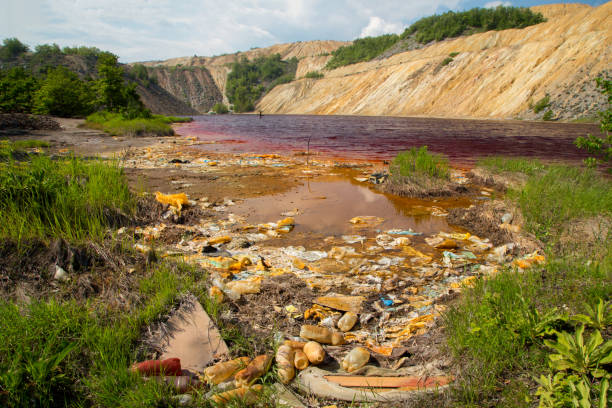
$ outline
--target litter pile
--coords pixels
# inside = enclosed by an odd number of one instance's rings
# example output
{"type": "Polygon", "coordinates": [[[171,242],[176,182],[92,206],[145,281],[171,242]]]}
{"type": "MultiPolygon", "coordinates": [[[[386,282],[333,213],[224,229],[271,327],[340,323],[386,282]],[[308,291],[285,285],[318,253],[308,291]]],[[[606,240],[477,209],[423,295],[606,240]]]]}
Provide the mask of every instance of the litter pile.
{"type": "MultiPolygon", "coordinates": [[[[444,387],[453,381],[445,358],[424,361],[412,358],[409,345],[433,329],[448,300],[478,278],[493,275],[505,264],[524,269],[545,261],[537,251],[528,254],[514,241],[495,246],[487,239],[458,228],[430,233],[404,228],[382,228],[384,218],[366,214],[344,220],[352,233],[305,240],[303,245],[282,245],[300,222],[300,209],[286,209],[267,222],[254,224],[231,212],[237,200],[210,201],[206,196],[191,200],[186,193],[170,194],[156,192],[156,200],[164,205],[163,222],[121,233],[133,233],[138,251],[149,252],[153,246],[161,256],[200,265],[209,272],[209,295],[218,302],[226,303],[228,312],[223,317],[258,339],[274,336],[274,347],[261,341],[257,357],[231,356],[213,323],[196,300],[184,303],[168,322],[169,329],[159,333],[156,350],[158,359],[135,366],[137,372],[174,385],[179,392],[205,388],[209,398],[221,405],[233,398],[253,400],[261,390],[260,380],[274,363],[279,381],[303,392],[324,398],[351,401],[394,401],[406,399],[415,393],[444,387]],[[211,216],[186,225],[171,223],[186,208],[199,208],[211,216]]],[[[149,148],[125,162],[133,168],[178,168],[192,172],[213,174],[223,168],[268,167],[296,178],[328,173],[334,164],[314,161],[306,169],[294,160],[276,155],[230,155],[211,158],[203,151],[187,153],[168,145],[149,148]]],[[[446,217],[448,211],[434,202],[409,209],[409,214],[446,217]]],[[[285,385],[277,384],[279,397],[288,406],[303,406],[285,385]]],[[[364,174],[354,181],[377,184],[384,181],[385,173],[364,174]]],[[[505,215],[497,222],[506,229],[520,229],[505,215]]],[[[469,182],[461,172],[454,172],[453,178],[458,185],[469,182]]],[[[476,200],[488,200],[491,192],[483,190],[476,200]]]]}

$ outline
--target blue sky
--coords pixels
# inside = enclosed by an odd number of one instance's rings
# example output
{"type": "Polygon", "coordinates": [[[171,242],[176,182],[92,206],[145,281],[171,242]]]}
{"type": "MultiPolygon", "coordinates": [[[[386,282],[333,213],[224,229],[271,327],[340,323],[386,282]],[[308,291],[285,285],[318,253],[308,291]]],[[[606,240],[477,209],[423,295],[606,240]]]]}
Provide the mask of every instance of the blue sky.
{"type": "MultiPolygon", "coordinates": [[[[89,45],[118,54],[122,62],[151,60],[193,55],[208,56],[247,50],[253,47],[264,47],[279,43],[314,40],[350,40],[363,36],[394,32],[398,33],[418,18],[440,12],[498,5],[529,6],[560,2],[517,0],[505,1],[475,0],[218,0],[0,0],[2,7],[0,14],[0,38],[16,37],[30,46],[46,43],[56,43],[62,46],[89,45]]],[[[585,3],[595,6],[605,4],[605,0],[590,0],[585,3]]]]}

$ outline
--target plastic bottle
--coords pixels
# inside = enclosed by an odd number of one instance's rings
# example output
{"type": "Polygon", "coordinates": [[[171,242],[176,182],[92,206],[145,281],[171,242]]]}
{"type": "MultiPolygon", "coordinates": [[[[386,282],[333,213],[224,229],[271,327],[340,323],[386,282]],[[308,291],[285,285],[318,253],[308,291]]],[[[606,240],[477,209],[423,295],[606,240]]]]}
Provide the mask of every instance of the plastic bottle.
{"type": "Polygon", "coordinates": [[[302,370],[308,367],[309,363],[308,357],[307,356],[304,352],[303,350],[298,349],[294,349],[294,365],[298,370],[302,370]]]}
{"type": "Polygon", "coordinates": [[[333,332],[331,336],[331,344],[335,346],[345,344],[344,334],[340,332],[333,332]]]}
{"type": "Polygon", "coordinates": [[[261,279],[253,279],[251,280],[237,280],[228,282],[225,286],[228,290],[240,295],[245,294],[250,294],[259,293],[261,286],[261,279]]]}
{"type": "Polygon", "coordinates": [[[246,367],[249,363],[251,361],[249,357],[241,357],[236,359],[224,362],[221,362],[209,367],[204,370],[204,377],[209,384],[219,384],[223,382],[234,375],[238,371],[246,367]]]}
{"type": "Polygon", "coordinates": [[[131,370],[145,376],[172,375],[181,375],[181,364],[179,358],[170,358],[165,360],[149,360],[132,365],[131,370]]]}
{"type": "Polygon", "coordinates": [[[239,371],[234,377],[236,386],[239,387],[243,386],[247,386],[251,384],[258,378],[265,374],[268,369],[271,362],[271,357],[265,354],[255,357],[249,364],[245,369],[239,371]]]}
{"type": "Polygon", "coordinates": [[[345,357],[342,362],[342,366],[345,371],[350,372],[354,371],[366,365],[369,360],[370,356],[369,351],[362,347],[356,347],[348,353],[345,357]]]}
{"type": "Polygon", "coordinates": [[[293,348],[302,350],[306,342],[297,341],[291,340],[285,340],[283,344],[288,345],[293,348]]]}
{"type": "Polygon", "coordinates": [[[224,406],[228,402],[234,399],[242,399],[245,404],[254,403],[257,399],[257,393],[262,392],[263,386],[259,384],[249,387],[246,386],[223,392],[219,394],[212,396],[211,399],[219,406],[224,406]]]}
{"type": "Polygon", "coordinates": [[[324,327],[311,325],[302,325],[300,332],[300,337],[310,340],[325,344],[332,344],[332,332],[328,329],[324,327]]]}
{"type": "Polygon", "coordinates": [[[288,384],[292,380],[295,375],[294,358],[294,351],[289,345],[283,345],[278,348],[276,355],[277,370],[279,379],[283,384],[288,384]]]}
{"type": "Polygon", "coordinates": [[[350,331],[353,327],[357,321],[358,317],[356,313],[350,312],[346,312],[340,319],[338,322],[338,328],[344,332],[350,331]]]}
{"type": "Polygon", "coordinates": [[[320,344],[314,341],[308,341],[304,346],[303,352],[307,357],[310,362],[315,365],[320,363],[324,360],[325,356],[325,352],[320,344]]]}
{"type": "Polygon", "coordinates": [[[209,294],[210,298],[214,299],[217,303],[221,303],[222,302],[224,297],[223,293],[219,287],[215,286],[211,286],[209,290],[209,294]]]}

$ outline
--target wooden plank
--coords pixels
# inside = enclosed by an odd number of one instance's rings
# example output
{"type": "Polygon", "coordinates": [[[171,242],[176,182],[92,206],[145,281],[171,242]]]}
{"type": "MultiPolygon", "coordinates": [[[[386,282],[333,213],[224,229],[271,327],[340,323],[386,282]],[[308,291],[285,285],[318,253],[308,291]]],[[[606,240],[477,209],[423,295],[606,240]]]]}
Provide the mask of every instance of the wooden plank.
{"type": "Polygon", "coordinates": [[[407,376],[402,377],[348,376],[339,376],[329,375],[323,377],[328,381],[333,382],[345,387],[362,387],[385,388],[398,388],[404,390],[412,390],[429,388],[433,388],[449,384],[452,380],[451,378],[444,376],[427,377],[407,376]]]}

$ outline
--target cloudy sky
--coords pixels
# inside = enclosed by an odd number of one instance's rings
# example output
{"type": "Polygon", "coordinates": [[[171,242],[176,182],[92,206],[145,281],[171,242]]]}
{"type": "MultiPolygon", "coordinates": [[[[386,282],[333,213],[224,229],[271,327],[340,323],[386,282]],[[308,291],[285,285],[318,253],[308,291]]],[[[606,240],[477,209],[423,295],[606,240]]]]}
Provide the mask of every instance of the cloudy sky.
{"type": "MultiPolygon", "coordinates": [[[[314,40],[350,40],[364,36],[397,33],[420,17],[446,11],[500,5],[528,6],[561,1],[533,0],[491,1],[483,0],[220,0],[0,0],[0,38],[16,37],[30,46],[45,43],[56,43],[62,46],[87,45],[110,51],[120,56],[122,62],[150,60],[192,55],[208,56],[247,50],[253,47],[263,47],[279,43],[314,40]]],[[[605,3],[605,0],[587,0],[588,4],[595,6],[605,3]]]]}

